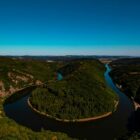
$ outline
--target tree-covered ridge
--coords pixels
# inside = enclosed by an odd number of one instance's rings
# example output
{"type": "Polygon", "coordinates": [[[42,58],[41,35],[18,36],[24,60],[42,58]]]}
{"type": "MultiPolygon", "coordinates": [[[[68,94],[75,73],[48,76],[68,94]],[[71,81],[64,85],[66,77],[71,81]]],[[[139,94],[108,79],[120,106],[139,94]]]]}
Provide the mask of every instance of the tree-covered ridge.
{"type": "Polygon", "coordinates": [[[59,81],[51,82],[47,84],[47,88],[38,88],[34,90],[30,98],[30,101],[33,106],[34,107],[38,110],[42,112],[44,112],[57,118],[63,119],[67,119],[71,120],[76,119],[87,118],[96,116],[101,115],[105,113],[110,112],[114,110],[114,101],[118,99],[117,98],[115,94],[108,88],[105,82],[104,77],[105,68],[103,64],[102,64],[97,60],[81,60],[83,61],[77,60],[79,61],[74,61],[67,64],[58,70],[63,76],[63,80],[59,81]]]}
{"type": "Polygon", "coordinates": [[[6,93],[12,93],[22,88],[27,86],[32,85],[43,83],[49,80],[55,79],[56,74],[56,70],[60,67],[61,67],[62,63],[60,62],[56,62],[50,63],[45,61],[31,60],[18,59],[4,58],[0,58],[0,94],[2,95],[6,93]]]}
{"type": "MultiPolygon", "coordinates": [[[[119,59],[110,63],[112,70],[110,74],[114,81],[114,82],[118,84],[120,88],[127,96],[135,98],[133,99],[139,103],[140,103],[140,58],[131,58],[129,59],[119,59]]],[[[140,110],[139,108],[134,112],[133,113],[133,117],[130,119],[134,120],[131,122],[131,127],[130,132],[125,136],[121,136],[123,137],[118,138],[118,140],[139,140],[140,138],[140,110]]]]}
{"type": "Polygon", "coordinates": [[[110,65],[112,68],[112,70],[110,74],[114,81],[119,85],[122,85],[120,86],[122,91],[127,95],[131,97],[134,97],[136,101],[138,101],[140,104],[140,58],[133,58],[129,59],[120,59],[112,62],[110,65]]]}

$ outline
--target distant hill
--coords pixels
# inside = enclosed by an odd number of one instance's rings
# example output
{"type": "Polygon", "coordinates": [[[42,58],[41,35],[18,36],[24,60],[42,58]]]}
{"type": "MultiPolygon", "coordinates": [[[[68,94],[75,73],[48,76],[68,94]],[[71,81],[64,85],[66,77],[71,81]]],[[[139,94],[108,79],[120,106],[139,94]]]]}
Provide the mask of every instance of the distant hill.
{"type": "Polygon", "coordinates": [[[10,56],[0,56],[0,58],[8,58],[17,59],[32,60],[51,61],[49,60],[54,61],[68,61],[80,59],[80,60],[83,59],[94,59],[92,60],[97,59],[110,59],[108,60],[113,59],[113,60],[115,59],[128,58],[132,58],[129,56],[115,56],[99,55],[73,55],[57,56],[52,56],[54,55],[47,56],[43,55],[45,56],[32,56],[28,55],[20,56],[12,56],[8,55],[10,56]]]}
{"type": "Polygon", "coordinates": [[[105,68],[104,65],[97,60],[76,60],[65,64],[64,66],[58,69],[58,72],[62,74],[63,78],[62,80],[48,83],[46,88],[38,88],[35,90],[33,92],[30,99],[31,104],[38,110],[53,116],[54,117],[62,119],[78,119],[92,117],[104,114],[104,113],[111,112],[114,110],[115,106],[115,100],[117,100],[117,98],[116,94],[112,92],[112,90],[107,87],[104,77],[105,68]]]}

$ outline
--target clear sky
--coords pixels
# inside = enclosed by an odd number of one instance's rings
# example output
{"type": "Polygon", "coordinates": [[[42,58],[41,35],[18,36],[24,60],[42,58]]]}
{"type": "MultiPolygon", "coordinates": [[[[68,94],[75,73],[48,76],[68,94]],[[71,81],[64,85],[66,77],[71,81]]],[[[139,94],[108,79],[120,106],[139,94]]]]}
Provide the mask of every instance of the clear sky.
{"type": "Polygon", "coordinates": [[[70,54],[99,55],[135,55],[140,56],[140,0],[0,0],[0,54],[5,55],[5,54],[16,55],[66,55],[70,54]]]}

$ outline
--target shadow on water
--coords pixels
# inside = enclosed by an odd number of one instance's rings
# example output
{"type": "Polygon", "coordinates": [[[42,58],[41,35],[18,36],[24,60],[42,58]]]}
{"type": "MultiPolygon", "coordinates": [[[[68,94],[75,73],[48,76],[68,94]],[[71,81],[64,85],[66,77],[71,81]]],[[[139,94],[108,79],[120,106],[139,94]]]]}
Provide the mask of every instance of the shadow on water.
{"type": "Polygon", "coordinates": [[[101,119],[95,121],[79,123],[65,123],[56,121],[45,117],[38,114],[31,110],[27,103],[27,100],[30,95],[31,92],[27,92],[30,93],[24,97],[9,104],[4,105],[4,109],[7,116],[12,119],[16,121],[18,123],[29,128],[30,128],[35,131],[40,131],[42,128],[47,130],[63,132],[67,133],[69,136],[81,139],[94,140],[92,139],[99,140],[104,140],[102,139],[112,140],[117,137],[121,135],[123,135],[127,133],[128,119],[133,111],[134,111],[134,107],[130,99],[127,97],[117,89],[109,75],[110,69],[107,64],[106,67],[107,69],[105,74],[105,78],[109,87],[110,87],[118,94],[120,102],[119,101],[118,109],[111,116],[101,119]]]}
{"type": "Polygon", "coordinates": [[[140,132],[140,108],[137,108],[137,110],[133,112],[132,113],[130,118],[129,119],[128,129],[130,133],[136,132],[140,132]]]}
{"type": "Polygon", "coordinates": [[[11,104],[21,99],[29,94],[32,90],[36,88],[36,86],[29,86],[31,87],[26,87],[26,88],[16,92],[16,93],[13,94],[5,100],[4,105],[11,104]]]}

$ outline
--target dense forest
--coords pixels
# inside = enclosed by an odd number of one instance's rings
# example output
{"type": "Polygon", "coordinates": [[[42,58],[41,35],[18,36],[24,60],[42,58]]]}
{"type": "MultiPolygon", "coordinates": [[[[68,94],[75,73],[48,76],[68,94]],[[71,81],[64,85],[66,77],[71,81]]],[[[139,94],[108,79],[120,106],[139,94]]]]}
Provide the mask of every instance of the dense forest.
{"type": "Polygon", "coordinates": [[[31,97],[30,96],[30,101],[33,107],[40,111],[48,114],[54,117],[62,119],[74,120],[75,119],[87,118],[96,116],[101,115],[108,112],[112,112],[114,109],[115,104],[115,100],[117,100],[117,98],[116,94],[112,92],[112,90],[108,88],[105,82],[104,75],[105,69],[104,65],[97,60],[78,60],[76,61],[72,61],[68,63],[62,67],[57,70],[57,72],[61,73],[63,77],[63,79],[52,82],[48,82],[46,88],[38,88],[33,91],[31,97]]]}
{"type": "Polygon", "coordinates": [[[110,65],[112,69],[111,73],[110,74],[116,84],[117,83],[119,85],[121,89],[127,96],[132,97],[138,102],[140,103],[140,58],[132,58],[134,59],[130,58],[132,59],[120,59],[112,62],[110,65]]]}

